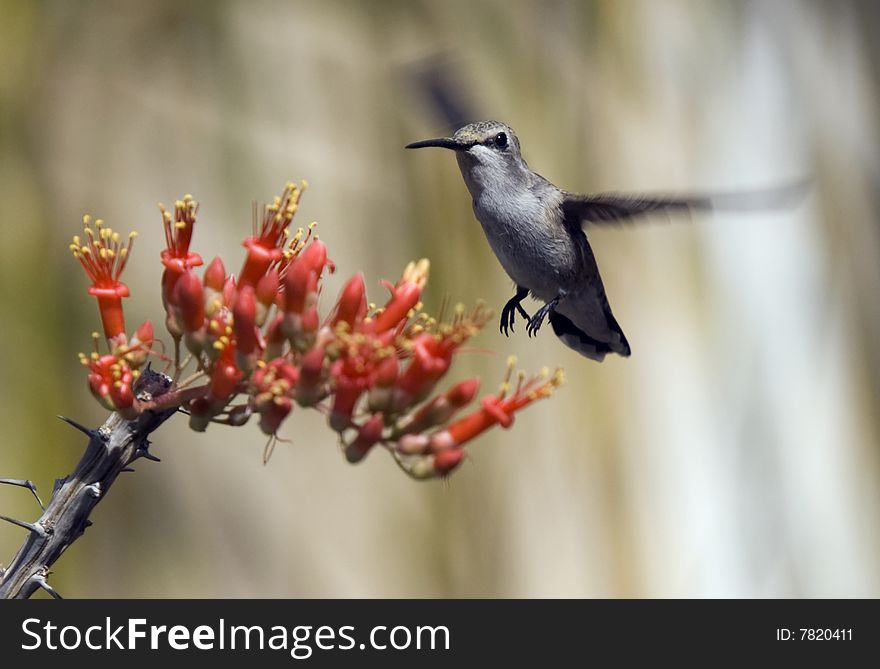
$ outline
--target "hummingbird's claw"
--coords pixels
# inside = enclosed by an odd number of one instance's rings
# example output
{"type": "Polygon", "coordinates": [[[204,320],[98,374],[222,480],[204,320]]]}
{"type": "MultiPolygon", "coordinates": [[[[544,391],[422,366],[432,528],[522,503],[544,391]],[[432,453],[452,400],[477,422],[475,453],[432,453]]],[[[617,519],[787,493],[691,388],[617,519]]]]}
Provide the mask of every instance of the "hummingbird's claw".
{"type": "Polygon", "coordinates": [[[527,327],[527,332],[529,337],[537,336],[537,333],[541,327],[545,318],[554,310],[565,294],[560,293],[551,301],[543,305],[529,321],[527,327]]]}
{"type": "Polygon", "coordinates": [[[506,336],[509,336],[509,332],[513,332],[516,314],[518,312],[524,319],[529,320],[529,315],[521,305],[521,301],[528,295],[528,289],[518,287],[517,294],[509,300],[502,309],[500,321],[500,332],[506,336]]]}
{"type": "Polygon", "coordinates": [[[514,327],[516,311],[508,302],[502,310],[500,322],[500,332],[507,337],[509,333],[514,331],[514,327]]]}
{"type": "Polygon", "coordinates": [[[535,315],[534,317],[530,319],[527,325],[527,332],[529,337],[537,336],[537,333],[541,327],[544,319],[550,310],[548,305],[544,305],[535,315]]]}

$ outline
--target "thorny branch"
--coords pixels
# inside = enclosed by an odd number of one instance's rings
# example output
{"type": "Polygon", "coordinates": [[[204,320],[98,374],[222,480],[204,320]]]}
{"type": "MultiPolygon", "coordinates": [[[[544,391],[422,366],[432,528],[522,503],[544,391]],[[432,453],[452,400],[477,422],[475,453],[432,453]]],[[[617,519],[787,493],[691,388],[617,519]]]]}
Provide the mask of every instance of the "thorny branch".
{"type": "MultiPolygon", "coordinates": [[[[161,397],[171,398],[169,377],[146,368],[141,376],[136,387],[138,401],[145,408],[136,419],[128,421],[114,412],[99,429],[86,428],[68,419],[64,419],[88,435],[89,441],[82,458],[71,475],[56,481],[52,497],[39,519],[31,523],[1,517],[28,530],[28,535],[9,566],[0,577],[0,599],[27,599],[40,587],[57,599],[61,597],[47,582],[51,567],[64,552],[91,524],[89,517],[95,506],[104,498],[119,474],[129,469],[130,465],[139,458],[156,459],[149,451],[149,436],[177,411],[177,406],[154,409],[161,397]]],[[[2,482],[29,488],[39,502],[33,482],[6,479],[2,482]]]]}

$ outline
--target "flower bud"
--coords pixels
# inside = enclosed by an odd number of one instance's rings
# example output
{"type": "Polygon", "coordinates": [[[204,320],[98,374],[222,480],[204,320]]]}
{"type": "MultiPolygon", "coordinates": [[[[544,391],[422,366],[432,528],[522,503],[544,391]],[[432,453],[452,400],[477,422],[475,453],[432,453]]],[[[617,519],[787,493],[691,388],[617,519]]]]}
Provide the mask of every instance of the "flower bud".
{"type": "Polygon", "coordinates": [[[226,274],[224,265],[220,257],[215,257],[207,267],[204,274],[205,309],[208,316],[211,316],[223,306],[223,298],[224,288],[226,281],[226,274]]]}
{"type": "Polygon", "coordinates": [[[343,289],[337,304],[335,315],[331,322],[334,327],[343,322],[349,326],[349,330],[353,330],[356,323],[360,322],[365,316],[367,308],[364,280],[363,275],[358,273],[349,280],[343,289]]]}
{"type": "Polygon", "coordinates": [[[200,330],[204,324],[205,317],[204,304],[204,294],[202,282],[194,272],[190,270],[180,275],[175,285],[173,302],[181,324],[185,333],[191,333],[200,330]]]}
{"type": "Polygon", "coordinates": [[[381,440],[384,423],[382,413],[377,413],[372,416],[359,430],[357,435],[353,441],[346,447],[345,452],[346,459],[352,463],[362,460],[373,446],[381,440]]]}
{"type": "Polygon", "coordinates": [[[192,400],[189,405],[189,426],[193,431],[200,432],[204,432],[213,417],[210,400],[206,397],[199,397],[192,400]]]}
{"type": "Polygon", "coordinates": [[[233,309],[233,329],[236,341],[236,360],[240,368],[247,372],[251,371],[256,362],[256,357],[259,347],[258,332],[255,321],[256,313],[256,300],[254,290],[250,285],[244,285],[239,291],[233,309]]]}
{"type": "Polygon", "coordinates": [[[259,427],[263,433],[270,436],[275,434],[283,421],[290,413],[293,407],[292,401],[287,396],[277,396],[259,408],[260,418],[259,427]]]}
{"type": "Polygon", "coordinates": [[[325,397],[324,364],[325,352],[322,346],[315,346],[309,350],[302,356],[300,366],[300,377],[296,389],[296,402],[304,407],[313,405],[325,397]]]}
{"type": "Polygon", "coordinates": [[[399,376],[399,361],[396,355],[391,355],[382,360],[379,364],[376,373],[373,385],[370,390],[368,400],[371,411],[375,412],[384,411],[388,408],[391,402],[393,387],[399,376]]]}
{"type": "Polygon", "coordinates": [[[137,369],[145,363],[154,341],[154,330],[150,320],[146,320],[137,330],[129,343],[127,352],[124,357],[132,369],[137,369]]]}
{"type": "Polygon", "coordinates": [[[271,308],[278,296],[280,281],[277,269],[273,268],[264,276],[258,281],[255,293],[257,310],[256,313],[256,324],[261,327],[265,322],[271,308]]]}
{"type": "Polygon", "coordinates": [[[463,460],[465,456],[465,450],[456,448],[434,454],[424,456],[418,459],[411,465],[410,472],[414,478],[425,479],[448,476],[463,460]]]}

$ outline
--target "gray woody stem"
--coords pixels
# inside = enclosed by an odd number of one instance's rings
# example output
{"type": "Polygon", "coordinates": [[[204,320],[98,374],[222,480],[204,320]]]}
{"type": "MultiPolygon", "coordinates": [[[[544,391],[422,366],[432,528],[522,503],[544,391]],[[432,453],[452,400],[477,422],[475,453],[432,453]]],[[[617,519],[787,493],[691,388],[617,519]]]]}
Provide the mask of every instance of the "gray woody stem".
{"type": "Polygon", "coordinates": [[[0,581],[0,599],[27,599],[40,587],[54,597],[59,595],[45,582],[51,566],[91,523],[88,519],[93,509],[106,494],[118,475],[139,458],[158,459],[149,452],[149,435],[176,412],[178,407],[186,398],[187,392],[169,392],[170,378],[146,368],[135,388],[142,413],[131,422],[114,412],[97,431],[85,428],[70,420],[64,419],[89,436],[89,443],[83,456],[72,474],[56,482],[52,497],[39,519],[32,523],[12,521],[28,530],[28,536],[0,581]]]}

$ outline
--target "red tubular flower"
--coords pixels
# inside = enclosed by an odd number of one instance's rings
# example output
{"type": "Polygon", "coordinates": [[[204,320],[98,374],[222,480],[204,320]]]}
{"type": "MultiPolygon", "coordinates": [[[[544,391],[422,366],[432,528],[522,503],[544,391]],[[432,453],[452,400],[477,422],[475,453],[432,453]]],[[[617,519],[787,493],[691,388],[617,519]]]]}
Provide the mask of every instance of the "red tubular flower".
{"type": "Polygon", "coordinates": [[[465,457],[465,453],[464,449],[458,448],[451,448],[443,451],[427,455],[421,458],[412,466],[411,473],[415,479],[424,479],[448,476],[454,469],[458,467],[465,457]]]}
{"type": "Polygon", "coordinates": [[[182,327],[184,333],[192,333],[201,330],[205,322],[205,303],[203,285],[196,273],[189,270],[180,275],[176,282],[173,294],[174,310],[182,327]]]}
{"type": "Polygon", "coordinates": [[[315,237],[312,241],[302,252],[299,257],[304,265],[311,271],[320,277],[325,267],[330,269],[331,273],[335,270],[335,265],[329,260],[326,245],[320,240],[315,237]]]}
{"type": "Polygon", "coordinates": [[[444,339],[428,333],[424,333],[417,336],[414,342],[412,358],[408,366],[398,381],[395,394],[394,405],[396,410],[401,410],[422,399],[429,394],[439,379],[447,372],[450,367],[454,348],[444,339]]]}
{"type": "Polygon", "coordinates": [[[367,454],[381,439],[384,426],[384,417],[380,412],[372,416],[369,420],[361,426],[356,437],[345,449],[345,455],[347,460],[352,463],[358,462],[364,458],[367,454]]]}
{"type": "Polygon", "coordinates": [[[438,323],[429,321],[427,332],[419,322],[411,326],[405,332],[412,350],[412,360],[400,379],[394,394],[393,405],[396,411],[400,411],[425,398],[450,367],[453,354],[472,336],[482,328],[491,314],[479,305],[468,314],[462,305],[456,305],[453,319],[448,322],[438,323]]]}
{"type": "Polygon", "coordinates": [[[250,355],[255,352],[259,344],[255,320],[256,316],[256,299],[254,290],[250,285],[245,285],[239,290],[233,310],[233,328],[238,349],[242,354],[250,355]]]}
{"type": "Polygon", "coordinates": [[[120,358],[112,354],[101,356],[94,352],[91,357],[80,354],[80,362],[89,369],[88,381],[91,392],[98,401],[109,410],[118,412],[128,420],[135,418],[138,413],[133,409],[134,395],[132,388],[136,375],[124,358],[120,358]]]}
{"type": "Polygon", "coordinates": [[[367,305],[364,278],[362,274],[358,273],[347,282],[341,293],[335,309],[335,313],[330,324],[335,327],[342,323],[346,323],[350,331],[355,328],[355,324],[362,321],[367,311],[367,305]]]}
{"type": "Polygon", "coordinates": [[[390,288],[392,293],[391,298],[384,308],[369,325],[369,330],[378,333],[395,328],[409,317],[410,311],[415,308],[419,301],[424,287],[427,281],[430,264],[427,258],[408,264],[404,271],[401,279],[396,286],[390,288]]]}
{"type": "Polygon", "coordinates": [[[303,355],[300,361],[300,377],[296,389],[296,402],[304,407],[313,405],[322,399],[326,395],[324,373],[325,349],[320,346],[314,346],[303,355]]]}
{"type": "Polygon", "coordinates": [[[173,306],[169,309],[169,313],[173,316],[172,320],[179,333],[178,337],[183,334],[187,349],[195,355],[200,355],[204,349],[205,343],[205,326],[204,291],[201,281],[194,271],[188,270],[177,279],[172,295],[173,306]]]}
{"type": "Polygon", "coordinates": [[[206,350],[210,359],[217,359],[232,343],[233,332],[232,319],[232,306],[237,293],[234,277],[228,276],[224,283],[222,293],[216,301],[215,308],[208,320],[206,330],[207,341],[210,345],[206,350]]]}
{"type": "Polygon", "coordinates": [[[268,326],[266,334],[266,344],[263,356],[264,360],[270,360],[282,355],[284,346],[286,339],[282,331],[283,316],[278,313],[268,326]]]}
{"type": "Polygon", "coordinates": [[[234,299],[237,293],[237,284],[234,276],[230,275],[226,279],[223,286],[222,299],[222,306],[230,307],[234,303],[234,299]]]}
{"type": "Polygon", "coordinates": [[[303,314],[301,322],[302,332],[302,336],[294,339],[294,348],[297,350],[304,350],[311,346],[314,342],[315,337],[320,326],[320,316],[317,307],[312,307],[303,314]]]}
{"type": "Polygon", "coordinates": [[[515,391],[508,397],[506,393],[509,386],[510,366],[508,376],[502,387],[502,391],[499,396],[488,396],[482,399],[480,409],[457,421],[447,428],[431,436],[431,449],[436,452],[462,446],[496,424],[508,429],[512,424],[515,413],[536,400],[550,396],[555,388],[563,382],[562,371],[558,370],[552,376],[545,374],[526,381],[523,375],[520,375],[515,391]]]}
{"type": "Polygon", "coordinates": [[[209,385],[209,393],[212,404],[217,405],[221,409],[230,398],[235,394],[239,382],[243,375],[234,362],[234,347],[226,346],[214,366],[209,385]]]}
{"type": "Polygon", "coordinates": [[[216,359],[220,357],[225,350],[231,346],[233,332],[231,311],[224,305],[220,310],[215,313],[208,321],[206,329],[207,340],[210,345],[205,350],[209,358],[216,359]]]}
{"type": "Polygon", "coordinates": [[[273,263],[280,261],[283,252],[280,248],[267,246],[260,237],[251,236],[242,243],[248,250],[246,260],[239,276],[239,282],[244,285],[254,285],[273,263]]]}
{"type": "Polygon", "coordinates": [[[462,462],[465,456],[464,450],[460,449],[450,449],[445,451],[433,454],[433,464],[435,476],[446,477],[462,462]]]}
{"type": "Polygon", "coordinates": [[[154,330],[151,321],[147,320],[136,330],[134,335],[129,343],[124,357],[133,369],[137,369],[143,365],[147,358],[154,341],[154,330]]]}
{"type": "MultiPolygon", "coordinates": [[[[474,400],[479,389],[480,383],[480,378],[473,378],[461,382],[455,385],[451,388],[442,396],[448,406],[452,409],[458,409],[462,408],[474,400]]],[[[437,422],[445,422],[449,417],[440,417],[435,414],[435,418],[438,418],[437,422]]],[[[438,406],[435,411],[442,410],[438,406]]]]}
{"type": "MultiPolygon", "coordinates": [[[[451,388],[443,394],[436,397],[421,407],[407,420],[403,422],[400,428],[396,431],[396,435],[409,434],[417,434],[447,422],[460,410],[472,402],[478,392],[480,381],[476,378],[461,382],[451,388]]],[[[423,444],[427,447],[427,441],[423,444]]]]}
{"type": "Polygon", "coordinates": [[[451,449],[434,454],[434,467],[437,475],[442,476],[446,476],[461,463],[465,455],[464,451],[460,449],[451,449]]]}
{"type": "Polygon", "coordinates": [[[151,321],[149,319],[145,321],[138,327],[132,340],[132,344],[139,344],[146,347],[151,347],[155,339],[154,334],[154,329],[151,321]]]}
{"type": "Polygon", "coordinates": [[[284,244],[287,238],[288,229],[307,184],[303,182],[301,187],[288,181],[280,198],[276,197],[272,204],[266,205],[262,221],[258,231],[254,222],[254,234],[244,240],[243,245],[248,251],[239,277],[239,285],[248,285],[255,287],[257,283],[273,265],[281,262],[284,256],[284,244]]]}
{"type": "Polygon", "coordinates": [[[393,396],[393,388],[398,378],[400,369],[400,363],[397,355],[390,355],[378,363],[375,375],[369,395],[369,405],[371,410],[375,412],[388,410],[393,396]]]}
{"type": "Polygon", "coordinates": [[[303,257],[304,253],[291,262],[284,277],[284,293],[282,303],[284,314],[282,329],[289,340],[292,348],[298,351],[305,351],[313,345],[320,325],[320,319],[316,308],[318,293],[318,274],[313,270],[309,261],[303,257]]]}
{"type": "Polygon", "coordinates": [[[301,315],[317,295],[318,276],[300,257],[294,260],[288,268],[284,278],[284,296],[282,305],[285,313],[301,315]]]}
{"type": "Polygon", "coordinates": [[[252,381],[258,393],[269,392],[276,394],[287,394],[296,384],[300,375],[299,370],[286,357],[278,357],[265,364],[261,365],[254,373],[252,381]]]}
{"type": "Polygon", "coordinates": [[[165,269],[162,280],[163,294],[163,303],[166,307],[173,302],[173,293],[176,283],[183,274],[195,267],[202,265],[203,261],[200,255],[189,250],[192,238],[194,225],[197,217],[198,204],[188,193],[183,199],[175,202],[173,215],[165,209],[163,205],[159,205],[162,216],[165,234],[166,248],[161,252],[160,257],[165,269]]]}
{"type": "MultiPolygon", "coordinates": [[[[335,395],[330,417],[330,423],[334,430],[341,431],[349,426],[357,403],[365,391],[375,385],[378,371],[389,356],[396,356],[397,352],[394,345],[394,334],[390,332],[381,335],[359,332],[352,333],[337,331],[334,342],[328,348],[328,356],[335,361],[330,365],[330,375],[335,395]]],[[[383,377],[394,371],[386,367],[383,371],[383,377]]]]}
{"type": "Polygon", "coordinates": [[[256,324],[261,327],[265,322],[272,306],[278,297],[280,282],[279,273],[276,268],[272,268],[261,278],[257,284],[255,292],[257,303],[256,320],[256,324]]]}
{"type": "Polygon", "coordinates": [[[205,397],[197,397],[191,401],[188,408],[190,416],[189,421],[189,426],[193,431],[200,432],[204,432],[209,424],[214,415],[211,399],[205,397]]]}
{"type": "Polygon", "coordinates": [[[130,233],[127,244],[122,244],[119,234],[104,225],[101,219],[95,220],[95,228],[91,228],[91,217],[83,216],[85,238],[74,237],[70,248],[74,256],[82,265],[92,283],[88,292],[97,298],[105,336],[112,344],[122,344],[126,340],[122,299],[130,294],[127,286],[119,280],[132,248],[136,232],[130,233]]]}
{"type": "Polygon", "coordinates": [[[290,397],[299,377],[299,372],[287,358],[276,358],[269,363],[261,366],[254,372],[252,379],[254,390],[254,408],[260,415],[260,429],[267,435],[274,435],[293,407],[290,397]]]}
{"type": "Polygon", "coordinates": [[[259,425],[261,431],[267,435],[274,435],[280,428],[281,424],[287,417],[293,409],[293,402],[289,397],[279,396],[274,398],[259,409],[260,418],[259,425]]]}
{"type": "Polygon", "coordinates": [[[215,257],[207,267],[204,274],[205,302],[205,308],[207,316],[212,316],[223,304],[223,299],[224,287],[226,283],[226,276],[224,264],[219,257],[215,257]]]}
{"type": "Polygon", "coordinates": [[[336,380],[334,391],[333,403],[329,419],[330,426],[337,432],[341,432],[351,426],[352,418],[357,403],[367,387],[368,379],[364,373],[349,369],[345,361],[339,360],[331,366],[331,374],[336,380]]]}

